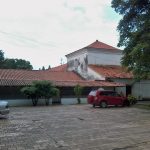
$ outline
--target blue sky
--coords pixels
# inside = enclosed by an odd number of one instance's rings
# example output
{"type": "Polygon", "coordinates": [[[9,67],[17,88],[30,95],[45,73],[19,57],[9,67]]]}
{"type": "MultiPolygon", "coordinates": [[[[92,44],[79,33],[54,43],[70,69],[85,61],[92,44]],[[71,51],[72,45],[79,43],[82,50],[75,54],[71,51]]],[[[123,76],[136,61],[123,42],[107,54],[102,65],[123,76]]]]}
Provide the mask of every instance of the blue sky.
{"type": "Polygon", "coordinates": [[[104,0],[106,1],[98,0],[44,0],[15,0],[11,1],[9,0],[0,0],[0,48],[5,52],[5,57],[12,58],[21,58],[30,61],[34,68],[35,69],[41,68],[43,66],[48,67],[49,65],[54,66],[59,66],[62,57],[64,62],[66,62],[65,55],[76,50],[86,46],[92,43],[97,39],[101,41],[116,47],[118,42],[119,37],[116,28],[121,17],[117,14],[114,11],[111,7],[111,0],[104,0]]]}

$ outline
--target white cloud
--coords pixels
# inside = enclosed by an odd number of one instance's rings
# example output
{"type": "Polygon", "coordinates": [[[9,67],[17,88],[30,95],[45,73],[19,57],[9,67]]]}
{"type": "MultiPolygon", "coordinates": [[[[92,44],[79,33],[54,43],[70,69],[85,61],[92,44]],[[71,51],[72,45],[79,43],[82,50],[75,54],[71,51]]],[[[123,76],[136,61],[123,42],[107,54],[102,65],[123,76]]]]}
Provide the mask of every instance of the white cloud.
{"type": "Polygon", "coordinates": [[[12,0],[14,1],[6,0],[0,0],[0,49],[3,49],[7,57],[20,58],[26,59],[30,61],[36,69],[44,65],[46,68],[48,65],[55,66],[60,64],[60,58],[65,56],[66,54],[83,47],[89,44],[97,39],[113,46],[116,46],[118,38],[117,34],[116,29],[117,24],[115,16],[113,20],[109,20],[109,13],[108,18],[104,17],[106,13],[105,10],[110,7],[111,0],[104,0],[106,1],[98,0],[46,0],[12,0]]]}

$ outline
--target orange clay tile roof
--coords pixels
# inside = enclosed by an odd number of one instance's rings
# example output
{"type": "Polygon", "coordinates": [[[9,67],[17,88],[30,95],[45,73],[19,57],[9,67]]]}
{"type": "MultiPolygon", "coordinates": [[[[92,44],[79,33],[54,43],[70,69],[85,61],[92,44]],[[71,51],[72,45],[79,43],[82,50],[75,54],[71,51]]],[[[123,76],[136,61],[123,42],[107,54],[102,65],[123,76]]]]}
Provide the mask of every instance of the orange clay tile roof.
{"type": "Polygon", "coordinates": [[[10,79],[17,80],[48,80],[55,81],[62,80],[60,81],[72,80],[70,81],[77,80],[82,80],[78,75],[73,72],[65,71],[54,71],[44,70],[46,71],[38,70],[22,70],[4,69],[0,69],[0,79],[5,79],[12,80],[10,79]]]}
{"type": "Polygon", "coordinates": [[[77,75],[76,73],[67,71],[53,71],[45,70],[47,71],[37,70],[22,70],[4,69],[0,69],[0,86],[20,86],[31,85],[33,81],[39,81],[44,80],[53,82],[54,85],[61,87],[69,86],[72,87],[76,85],[77,84],[81,84],[79,85],[89,87],[112,86],[124,86],[123,84],[111,82],[99,81],[88,81],[84,80],[77,75]]]}
{"type": "Polygon", "coordinates": [[[67,71],[67,64],[62,64],[64,65],[57,66],[47,70],[51,71],[67,71]]]}
{"type": "Polygon", "coordinates": [[[110,65],[89,65],[90,68],[99,74],[107,78],[133,78],[133,74],[131,72],[127,72],[127,69],[124,68],[120,66],[110,65]]]}
{"type": "Polygon", "coordinates": [[[56,86],[61,86],[66,87],[64,86],[68,87],[67,86],[73,87],[78,84],[81,86],[88,87],[121,87],[125,86],[125,84],[112,82],[102,81],[94,81],[90,80],[92,81],[82,80],[84,81],[58,81],[54,82],[56,86]]]}
{"type": "Polygon", "coordinates": [[[123,51],[119,49],[111,46],[102,42],[101,42],[97,40],[96,41],[85,47],[70,53],[66,55],[66,57],[74,53],[74,52],[78,52],[83,49],[85,48],[89,48],[102,49],[107,50],[111,52],[119,52],[123,51]]]}
{"type": "Polygon", "coordinates": [[[103,49],[114,50],[118,50],[116,51],[120,50],[116,48],[104,43],[97,40],[96,41],[89,45],[84,48],[92,48],[103,49]]]}

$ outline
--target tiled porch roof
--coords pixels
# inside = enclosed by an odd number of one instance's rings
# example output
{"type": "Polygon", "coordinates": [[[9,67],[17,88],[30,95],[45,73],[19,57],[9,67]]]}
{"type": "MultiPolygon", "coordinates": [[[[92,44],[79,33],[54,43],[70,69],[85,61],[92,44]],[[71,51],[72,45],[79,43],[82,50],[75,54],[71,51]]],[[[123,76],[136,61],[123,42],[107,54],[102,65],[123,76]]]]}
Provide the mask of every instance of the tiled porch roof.
{"type": "Polygon", "coordinates": [[[67,64],[62,64],[64,65],[61,65],[54,67],[50,69],[47,70],[52,71],[67,71],[67,64]]]}
{"type": "Polygon", "coordinates": [[[35,70],[29,70],[31,71],[26,70],[22,70],[4,69],[0,69],[0,86],[20,86],[31,85],[33,81],[40,81],[44,80],[53,82],[53,84],[59,87],[68,86],[68,87],[72,87],[78,84],[82,86],[89,87],[98,87],[103,86],[101,87],[109,86],[113,87],[118,86],[124,86],[123,84],[111,82],[99,81],[90,81],[84,80],[79,76],[76,73],[67,71],[53,71],[45,70],[47,71],[35,70]]]}
{"type": "Polygon", "coordinates": [[[99,74],[107,78],[133,78],[133,74],[131,72],[127,72],[127,69],[124,68],[120,66],[110,65],[89,65],[90,68],[99,74]]]}
{"type": "MultiPolygon", "coordinates": [[[[77,85],[78,83],[80,86],[87,87],[122,87],[126,85],[124,84],[112,82],[100,81],[84,81],[78,80],[70,81],[72,80],[68,81],[70,80],[66,81],[59,81],[45,80],[48,81],[52,82],[55,86],[62,87],[73,87],[77,85]]],[[[35,81],[41,81],[39,80],[21,80],[13,79],[15,80],[11,79],[0,79],[0,86],[23,86],[32,85],[32,82],[35,81]]]]}

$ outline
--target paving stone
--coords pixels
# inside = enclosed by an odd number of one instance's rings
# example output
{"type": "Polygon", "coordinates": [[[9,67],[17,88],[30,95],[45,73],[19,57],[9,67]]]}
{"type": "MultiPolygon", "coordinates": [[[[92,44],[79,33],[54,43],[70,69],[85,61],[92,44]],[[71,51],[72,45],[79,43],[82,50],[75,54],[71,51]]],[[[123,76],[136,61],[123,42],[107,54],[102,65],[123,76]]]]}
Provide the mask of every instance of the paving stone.
{"type": "Polygon", "coordinates": [[[0,150],[149,150],[150,144],[150,111],[146,110],[139,109],[133,108],[109,108],[103,109],[97,108],[93,108],[89,105],[71,105],[67,106],[31,107],[12,107],[10,111],[10,115],[8,119],[0,119],[0,150]]]}

